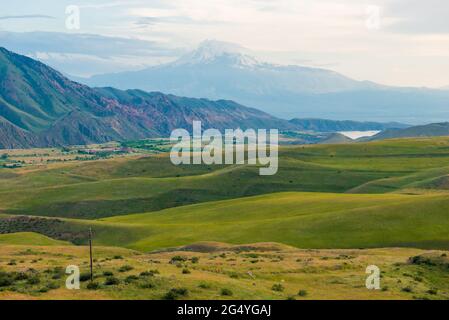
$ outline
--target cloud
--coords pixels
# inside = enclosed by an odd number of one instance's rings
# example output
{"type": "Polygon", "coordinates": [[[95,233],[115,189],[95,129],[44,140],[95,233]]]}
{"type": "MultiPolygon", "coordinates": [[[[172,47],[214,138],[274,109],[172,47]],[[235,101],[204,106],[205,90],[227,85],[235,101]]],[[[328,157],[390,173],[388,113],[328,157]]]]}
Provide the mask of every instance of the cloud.
{"type": "Polygon", "coordinates": [[[167,24],[205,24],[218,23],[220,22],[200,21],[196,20],[189,17],[183,16],[164,16],[160,17],[152,16],[146,16],[148,17],[143,17],[139,19],[135,22],[135,24],[142,27],[151,26],[158,24],[164,23],[167,24]]]}
{"type": "Polygon", "coordinates": [[[6,20],[23,19],[55,19],[57,18],[52,16],[46,15],[33,14],[29,15],[16,15],[0,16],[0,20],[6,20]]]}
{"type": "Polygon", "coordinates": [[[449,33],[449,2],[446,0],[428,0],[424,1],[420,0],[396,0],[387,3],[384,10],[384,14],[394,22],[386,29],[396,33],[417,34],[442,34],[449,33]]]}
{"type": "Polygon", "coordinates": [[[180,53],[177,49],[166,47],[156,42],[151,41],[128,38],[104,36],[92,34],[84,34],[49,32],[0,32],[0,43],[4,46],[11,50],[26,54],[38,52],[49,52],[71,54],[76,54],[95,55],[104,57],[113,56],[146,56],[154,54],[161,56],[172,56],[180,53]]]}
{"type": "Polygon", "coordinates": [[[32,57],[42,61],[63,72],[78,76],[88,76],[101,73],[107,73],[144,68],[144,67],[173,60],[185,51],[174,48],[153,41],[149,41],[130,38],[104,36],[92,34],[82,34],[47,32],[0,32],[0,45],[12,51],[32,57]]]}

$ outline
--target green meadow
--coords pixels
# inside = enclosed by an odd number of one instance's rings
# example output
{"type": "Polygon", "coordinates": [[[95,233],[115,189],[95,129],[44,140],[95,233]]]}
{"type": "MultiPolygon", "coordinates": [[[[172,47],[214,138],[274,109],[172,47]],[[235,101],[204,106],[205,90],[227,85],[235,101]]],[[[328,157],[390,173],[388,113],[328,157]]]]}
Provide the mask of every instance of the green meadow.
{"type": "MultiPolygon", "coordinates": [[[[401,261],[407,269],[407,250],[420,250],[421,255],[449,248],[449,137],[435,138],[401,139],[375,142],[329,145],[281,146],[278,175],[260,176],[258,167],[249,165],[215,166],[198,165],[176,166],[171,164],[167,154],[128,156],[89,161],[68,161],[25,166],[13,169],[0,169],[0,244],[14,250],[38,245],[47,248],[61,246],[70,252],[87,244],[89,227],[93,230],[95,246],[124,252],[130,256],[153,253],[161,260],[168,258],[162,252],[171,252],[193,244],[206,242],[245,247],[249,243],[276,243],[299,251],[288,258],[292,261],[309,250],[334,250],[335,255],[339,251],[385,248],[383,252],[373,251],[379,260],[382,254],[393,257],[395,250],[405,250],[401,261]]],[[[218,279],[211,294],[198,291],[194,284],[209,277],[204,273],[212,266],[204,266],[198,279],[185,282],[182,276],[177,284],[186,286],[195,293],[190,298],[226,298],[217,293],[229,277],[218,279]]],[[[295,286],[288,295],[273,293],[267,283],[263,290],[247,291],[245,282],[235,281],[234,297],[286,298],[294,294],[295,286]]],[[[220,266],[238,273],[248,269],[243,260],[238,264],[223,260],[220,266]]],[[[86,294],[90,298],[111,298],[114,291],[104,291],[86,294]]],[[[399,285],[397,291],[383,298],[412,298],[413,295],[403,294],[399,285]]],[[[166,290],[170,290],[166,282],[151,298],[161,298],[166,290]]],[[[316,271],[328,280],[339,273],[330,275],[320,265],[316,271]]],[[[142,293],[132,291],[117,298],[140,298],[142,293]]],[[[338,298],[326,293],[324,288],[314,296],[318,298],[338,298]]],[[[362,298],[367,298],[354,284],[349,291],[362,298]]],[[[437,268],[429,273],[440,282],[441,275],[437,268]]],[[[430,283],[422,293],[433,299],[430,283]]],[[[285,264],[278,261],[272,268],[276,269],[285,264]]],[[[137,266],[141,263],[130,258],[130,264],[137,266]]],[[[169,266],[170,274],[179,272],[169,266]]],[[[280,280],[267,275],[271,282],[280,280]]],[[[196,245],[188,251],[195,251],[196,245]]],[[[394,269],[394,262],[388,267],[394,269]]]]}

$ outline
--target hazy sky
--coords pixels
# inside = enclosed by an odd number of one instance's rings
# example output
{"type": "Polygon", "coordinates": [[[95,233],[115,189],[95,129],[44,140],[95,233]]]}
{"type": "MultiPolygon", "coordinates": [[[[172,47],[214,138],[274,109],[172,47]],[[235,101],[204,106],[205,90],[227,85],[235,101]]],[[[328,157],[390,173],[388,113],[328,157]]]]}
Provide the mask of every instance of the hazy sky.
{"type": "MultiPolygon", "coordinates": [[[[220,0],[189,0],[105,1],[47,0],[33,1],[17,0],[11,1],[1,0],[0,30],[20,32],[41,31],[84,33],[148,40],[154,47],[154,51],[148,50],[139,62],[133,67],[171,60],[184,50],[193,48],[204,39],[214,39],[237,43],[256,52],[260,58],[278,63],[317,66],[331,69],[360,80],[370,80],[386,84],[436,87],[449,85],[449,1],[445,0],[220,0]],[[66,28],[66,8],[70,5],[77,5],[80,9],[80,30],[70,30],[66,28]]],[[[53,53],[49,52],[39,52],[40,56],[53,53]]],[[[91,55],[86,47],[86,56],[91,55]]]]}

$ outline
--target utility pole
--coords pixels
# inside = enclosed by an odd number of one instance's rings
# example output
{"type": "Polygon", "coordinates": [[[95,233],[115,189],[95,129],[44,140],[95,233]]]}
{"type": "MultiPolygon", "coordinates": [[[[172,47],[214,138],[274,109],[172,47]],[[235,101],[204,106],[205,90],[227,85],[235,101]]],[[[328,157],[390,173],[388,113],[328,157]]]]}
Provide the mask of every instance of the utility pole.
{"type": "Polygon", "coordinates": [[[89,231],[89,239],[90,257],[90,281],[93,282],[93,265],[92,248],[92,230],[90,226],[89,231]]]}

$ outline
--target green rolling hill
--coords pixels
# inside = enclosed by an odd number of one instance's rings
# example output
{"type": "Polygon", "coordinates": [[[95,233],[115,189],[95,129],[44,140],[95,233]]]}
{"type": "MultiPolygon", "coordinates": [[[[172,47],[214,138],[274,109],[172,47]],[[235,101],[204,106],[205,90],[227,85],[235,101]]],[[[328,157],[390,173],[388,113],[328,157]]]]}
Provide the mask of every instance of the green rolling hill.
{"type": "MultiPolygon", "coordinates": [[[[146,251],[185,245],[202,241],[215,241],[236,244],[263,242],[277,242],[301,248],[364,248],[387,247],[411,247],[431,249],[449,249],[449,200],[446,194],[411,195],[389,194],[368,195],[317,193],[280,193],[253,197],[206,203],[168,209],[156,212],[114,217],[94,221],[66,219],[44,219],[49,223],[33,222],[37,229],[30,228],[32,219],[22,226],[28,226],[28,230],[55,236],[62,233],[79,235],[91,226],[95,233],[95,241],[97,245],[117,246],[146,251]]],[[[13,217],[12,224],[20,225],[19,219],[13,217]]]]}
{"type": "Polygon", "coordinates": [[[449,167],[449,138],[393,139],[367,143],[283,147],[280,151],[280,169],[277,175],[270,177],[260,177],[256,166],[193,166],[173,167],[166,155],[56,164],[40,168],[0,169],[0,201],[1,205],[0,232],[38,232],[52,238],[85,244],[89,225],[93,227],[97,244],[127,247],[144,251],[182,245],[200,241],[216,241],[232,243],[278,242],[302,248],[352,248],[406,246],[425,248],[449,248],[449,200],[447,196],[449,167]]]}

